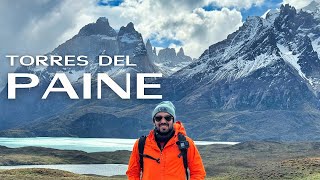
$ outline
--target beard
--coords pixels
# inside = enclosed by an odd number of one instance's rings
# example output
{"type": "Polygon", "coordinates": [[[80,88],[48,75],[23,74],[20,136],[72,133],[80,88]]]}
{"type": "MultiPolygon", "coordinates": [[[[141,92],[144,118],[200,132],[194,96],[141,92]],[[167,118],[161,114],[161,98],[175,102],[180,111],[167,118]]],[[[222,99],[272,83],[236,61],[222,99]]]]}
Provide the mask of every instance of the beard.
{"type": "Polygon", "coordinates": [[[162,135],[166,135],[172,132],[173,128],[173,126],[170,127],[169,124],[165,123],[161,123],[161,124],[158,125],[160,126],[156,126],[155,129],[158,134],[162,135]]]}
{"type": "Polygon", "coordinates": [[[173,126],[171,127],[168,126],[168,129],[165,129],[168,131],[163,132],[165,131],[160,131],[161,129],[161,125],[160,127],[159,125],[160,129],[157,127],[155,127],[154,134],[155,134],[155,138],[157,142],[167,142],[172,136],[173,138],[174,132],[173,126]]]}

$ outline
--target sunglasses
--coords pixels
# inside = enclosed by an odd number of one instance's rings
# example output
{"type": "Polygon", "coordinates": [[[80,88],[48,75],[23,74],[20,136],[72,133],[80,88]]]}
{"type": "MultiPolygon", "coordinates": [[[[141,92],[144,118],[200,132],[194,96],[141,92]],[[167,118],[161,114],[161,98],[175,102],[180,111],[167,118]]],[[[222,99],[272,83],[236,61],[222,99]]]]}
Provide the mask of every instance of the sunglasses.
{"type": "Polygon", "coordinates": [[[165,117],[161,116],[155,116],[154,119],[156,122],[160,122],[162,119],[163,118],[167,121],[171,121],[173,118],[173,116],[163,116],[165,117]]]}

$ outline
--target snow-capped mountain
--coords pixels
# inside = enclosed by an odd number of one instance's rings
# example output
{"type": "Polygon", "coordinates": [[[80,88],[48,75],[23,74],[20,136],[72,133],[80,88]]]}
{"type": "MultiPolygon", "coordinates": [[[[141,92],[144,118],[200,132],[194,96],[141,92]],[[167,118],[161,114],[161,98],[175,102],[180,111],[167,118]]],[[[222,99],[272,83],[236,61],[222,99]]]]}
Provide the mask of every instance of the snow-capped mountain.
{"type": "Polygon", "coordinates": [[[319,50],[320,20],[313,14],[302,9],[298,11],[289,5],[284,5],[278,10],[269,11],[264,17],[249,17],[237,31],[231,34],[224,40],[211,46],[203,53],[199,59],[161,82],[164,86],[162,94],[169,99],[174,99],[182,109],[192,109],[190,124],[195,131],[191,132],[203,138],[231,140],[258,139],[271,139],[294,140],[319,139],[311,131],[318,132],[319,116],[320,69],[319,50]]]}
{"type": "Polygon", "coordinates": [[[198,61],[192,63],[169,78],[169,83],[163,84],[175,84],[169,87],[163,89],[174,89],[176,93],[166,92],[173,98],[188,104],[199,104],[200,107],[211,107],[215,109],[267,109],[271,108],[278,109],[287,109],[301,107],[305,103],[313,103],[316,107],[318,95],[320,91],[320,66],[318,42],[320,34],[319,21],[311,14],[304,11],[297,12],[294,8],[287,5],[280,7],[280,12],[270,11],[265,18],[259,17],[249,17],[240,29],[229,35],[227,39],[211,46],[202,54],[198,61]]]}
{"type": "MultiPolygon", "coordinates": [[[[107,50],[110,55],[115,55],[119,51],[117,37],[117,32],[110,26],[108,20],[104,17],[100,17],[95,23],[91,23],[87,25],[80,29],[79,33],[69,40],[55,48],[49,55],[57,55],[61,56],[72,55],[78,56],[83,55],[87,56],[89,62],[87,66],[83,67],[78,66],[72,67],[47,67],[45,73],[48,72],[53,76],[55,73],[60,71],[65,72],[71,82],[75,82],[82,77],[82,73],[91,73],[97,71],[98,67],[98,61],[96,61],[96,57],[103,52],[107,50]]],[[[37,69],[38,67],[34,68],[37,69]]]]}
{"type": "Polygon", "coordinates": [[[112,78],[116,79],[130,72],[157,72],[159,71],[152,61],[149,60],[147,56],[146,49],[141,34],[135,30],[133,23],[130,23],[126,26],[121,27],[118,33],[109,25],[108,19],[101,17],[94,23],[89,24],[83,27],[79,32],[79,33],[69,40],[59,46],[47,55],[57,55],[62,56],[71,55],[76,56],[84,55],[88,57],[89,64],[84,67],[80,66],[68,67],[36,67],[28,68],[32,71],[37,72],[41,71],[41,75],[49,73],[49,77],[53,77],[56,72],[64,72],[73,84],[82,78],[83,73],[91,73],[93,77],[99,72],[109,73],[112,78]],[[106,55],[111,56],[118,55],[128,55],[130,58],[130,62],[138,65],[135,67],[114,67],[113,65],[107,66],[99,66],[98,61],[98,55],[106,55]]]}

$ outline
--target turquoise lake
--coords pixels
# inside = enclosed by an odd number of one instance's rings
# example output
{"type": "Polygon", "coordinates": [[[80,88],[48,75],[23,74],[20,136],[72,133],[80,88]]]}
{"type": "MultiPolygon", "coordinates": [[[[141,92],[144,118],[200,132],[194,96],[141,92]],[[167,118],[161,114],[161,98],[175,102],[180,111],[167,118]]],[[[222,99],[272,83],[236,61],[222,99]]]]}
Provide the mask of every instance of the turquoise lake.
{"type": "MultiPolygon", "coordinates": [[[[107,151],[107,152],[119,150],[132,150],[133,145],[136,139],[128,139],[106,138],[85,138],[63,137],[43,137],[21,138],[10,138],[0,137],[0,145],[12,148],[22,147],[29,146],[43,147],[59,149],[64,150],[79,150],[87,152],[100,152],[107,151]]],[[[233,145],[238,143],[236,142],[221,142],[199,141],[195,141],[196,145],[224,144],[233,145]]]]}

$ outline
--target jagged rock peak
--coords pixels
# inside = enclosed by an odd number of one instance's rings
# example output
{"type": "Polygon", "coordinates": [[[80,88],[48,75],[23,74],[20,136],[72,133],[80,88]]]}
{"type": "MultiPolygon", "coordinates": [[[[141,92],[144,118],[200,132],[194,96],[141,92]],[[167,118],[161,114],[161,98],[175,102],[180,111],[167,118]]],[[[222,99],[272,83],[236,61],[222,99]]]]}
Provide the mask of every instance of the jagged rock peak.
{"type": "Polygon", "coordinates": [[[120,32],[124,32],[122,31],[127,32],[129,32],[136,31],[134,27],[134,24],[131,22],[127,24],[128,25],[124,27],[124,26],[121,27],[119,31],[120,32]]]}
{"type": "Polygon", "coordinates": [[[156,47],[153,48],[153,53],[156,54],[156,47]]]}
{"type": "Polygon", "coordinates": [[[131,22],[129,22],[126,27],[126,28],[130,29],[135,30],[134,28],[134,24],[131,22]]]}
{"type": "Polygon", "coordinates": [[[109,25],[108,19],[105,17],[99,17],[96,22],[98,24],[103,23],[104,25],[104,23],[108,25],[109,25]]]}
{"type": "Polygon", "coordinates": [[[274,23],[276,28],[279,29],[286,29],[286,31],[289,31],[290,28],[294,28],[295,25],[293,23],[295,18],[297,14],[297,13],[296,9],[288,4],[284,5],[281,5],[280,9],[280,13],[278,17],[275,19],[274,23]],[[287,25],[284,25],[285,24],[287,25]]]}
{"type": "Polygon", "coordinates": [[[177,56],[181,57],[184,56],[185,56],[183,48],[182,47],[179,49],[179,53],[178,51],[177,56]]]}
{"type": "Polygon", "coordinates": [[[105,35],[113,37],[117,35],[116,31],[110,26],[107,18],[105,17],[101,17],[95,22],[97,23],[91,23],[86,25],[79,31],[78,36],[82,36],[99,35],[105,35]]]}
{"type": "Polygon", "coordinates": [[[152,46],[150,40],[148,39],[146,43],[146,47],[147,51],[152,52],[152,46]]]}
{"type": "Polygon", "coordinates": [[[131,21],[130,23],[126,24],[128,25],[124,27],[124,26],[121,27],[119,31],[118,36],[120,36],[124,34],[141,34],[139,33],[135,30],[134,25],[131,21]]]}
{"type": "Polygon", "coordinates": [[[168,59],[168,57],[174,57],[176,56],[176,52],[174,48],[163,48],[165,49],[161,49],[158,54],[159,58],[168,59]]]}
{"type": "Polygon", "coordinates": [[[280,13],[282,14],[286,14],[291,15],[292,14],[296,14],[296,10],[295,7],[288,5],[290,4],[284,4],[286,5],[281,5],[280,9],[280,13]]]}
{"type": "Polygon", "coordinates": [[[146,47],[151,47],[152,50],[152,46],[150,40],[148,39],[146,43],[146,47]]]}
{"type": "Polygon", "coordinates": [[[279,15],[280,11],[280,9],[269,9],[269,10],[265,12],[266,13],[262,15],[261,18],[271,21],[272,21],[279,15]]]}
{"type": "Polygon", "coordinates": [[[249,16],[245,19],[247,20],[243,23],[249,24],[252,23],[257,23],[262,21],[261,18],[262,17],[256,16],[249,16]]]}

